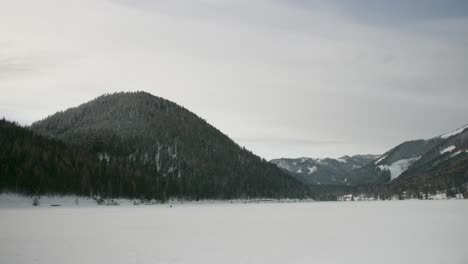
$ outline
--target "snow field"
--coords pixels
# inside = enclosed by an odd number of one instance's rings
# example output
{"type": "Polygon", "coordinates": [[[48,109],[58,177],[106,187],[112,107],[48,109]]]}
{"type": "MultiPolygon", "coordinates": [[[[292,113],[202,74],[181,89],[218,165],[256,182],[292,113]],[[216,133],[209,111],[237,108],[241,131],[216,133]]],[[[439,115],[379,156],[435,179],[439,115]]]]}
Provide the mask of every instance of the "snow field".
{"type": "Polygon", "coordinates": [[[468,263],[468,252],[465,247],[468,242],[468,200],[444,200],[440,201],[390,201],[345,203],[333,202],[242,204],[190,204],[167,206],[99,207],[50,207],[0,208],[0,263],[41,263],[54,264],[77,263],[240,263],[399,263],[450,263],[457,264],[468,263]]]}

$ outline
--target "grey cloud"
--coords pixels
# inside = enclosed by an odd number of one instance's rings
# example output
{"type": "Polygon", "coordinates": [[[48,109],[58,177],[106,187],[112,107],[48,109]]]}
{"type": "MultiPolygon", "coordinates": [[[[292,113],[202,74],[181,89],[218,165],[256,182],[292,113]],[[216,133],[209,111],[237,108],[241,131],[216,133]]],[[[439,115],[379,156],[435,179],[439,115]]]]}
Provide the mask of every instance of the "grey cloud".
{"type": "Polygon", "coordinates": [[[439,1],[435,6],[446,5],[439,11],[433,7],[425,16],[417,15],[414,7],[397,15],[394,11],[408,4],[378,0],[376,6],[366,5],[367,1],[299,1],[261,0],[257,1],[199,0],[195,1],[99,0],[79,2],[45,0],[41,1],[8,0],[0,2],[0,30],[3,40],[9,43],[9,51],[0,46],[0,111],[13,119],[29,122],[62,109],[77,105],[103,93],[126,90],[144,90],[177,102],[205,119],[235,140],[263,157],[298,156],[336,156],[363,153],[381,153],[404,140],[427,137],[445,132],[467,122],[468,106],[465,102],[467,97],[468,19],[463,12],[463,2],[439,1]],[[372,10],[386,13],[366,14],[372,10]],[[376,16],[385,16],[383,23],[376,16]],[[397,21],[404,15],[403,23],[397,21]]]}
{"type": "Polygon", "coordinates": [[[357,1],[341,0],[317,0],[313,1],[303,0],[292,0],[287,2],[301,9],[315,9],[327,2],[343,15],[346,15],[362,23],[369,23],[388,26],[391,25],[395,26],[427,20],[442,19],[464,17],[468,16],[468,2],[463,0],[413,0],[409,1],[405,0],[394,0],[390,1],[384,0],[361,0],[357,1]]]}
{"type": "Polygon", "coordinates": [[[28,58],[14,57],[0,57],[0,78],[4,78],[13,75],[32,72],[35,69],[34,64],[32,60],[28,58]]]}

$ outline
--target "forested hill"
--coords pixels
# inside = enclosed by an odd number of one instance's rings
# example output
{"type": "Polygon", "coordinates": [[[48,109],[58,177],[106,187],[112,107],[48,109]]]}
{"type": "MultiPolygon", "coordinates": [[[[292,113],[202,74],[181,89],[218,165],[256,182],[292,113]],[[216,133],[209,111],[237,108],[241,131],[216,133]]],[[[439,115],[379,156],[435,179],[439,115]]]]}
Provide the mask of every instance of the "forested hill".
{"type": "Polygon", "coordinates": [[[91,154],[115,169],[114,177],[121,178],[126,176],[124,183],[106,189],[106,196],[140,196],[163,199],[174,197],[191,199],[214,198],[223,199],[257,197],[284,198],[304,197],[308,191],[305,186],[270,163],[238,145],[225,135],[202,119],[181,106],[169,101],[144,92],[107,94],[77,107],[53,115],[30,126],[32,130],[44,136],[64,142],[69,148],[91,154]],[[137,171],[131,175],[120,175],[120,171],[137,171]]]}
{"type": "MultiPolygon", "coordinates": [[[[117,182],[113,175],[114,169],[105,162],[100,162],[95,156],[78,149],[69,148],[64,143],[38,135],[28,129],[21,127],[16,124],[2,119],[0,123],[0,191],[10,191],[29,194],[43,194],[47,193],[88,195],[93,193],[106,195],[108,189],[117,184],[131,186],[128,182],[117,182]]],[[[122,171],[121,175],[134,173],[130,171],[122,171]]]]}

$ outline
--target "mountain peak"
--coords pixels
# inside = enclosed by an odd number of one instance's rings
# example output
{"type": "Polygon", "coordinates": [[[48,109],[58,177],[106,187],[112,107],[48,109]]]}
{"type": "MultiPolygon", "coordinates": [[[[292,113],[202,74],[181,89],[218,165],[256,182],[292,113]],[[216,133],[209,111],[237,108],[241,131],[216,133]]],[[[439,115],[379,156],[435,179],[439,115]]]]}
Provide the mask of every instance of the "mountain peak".
{"type": "Polygon", "coordinates": [[[61,140],[70,146],[79,148],[105,158],[109,163],[117,162],[129,168],[140,170],[147,185],[152,187],[147,190],[152,196],[155,191],[160,195],[162,189],[165,195],[181,197],[185,195],[210,198],[247,196],[252,197],[280,197],[284,196],[297,197],[303,196],[305,187],[280,169],[241,147],[217,129],[193,113],[171,101],[143,92],[120,92],[111,94],[106,94],[79,106],[55,114],[33,124],[31,129],[43,135],[61,140]]]}

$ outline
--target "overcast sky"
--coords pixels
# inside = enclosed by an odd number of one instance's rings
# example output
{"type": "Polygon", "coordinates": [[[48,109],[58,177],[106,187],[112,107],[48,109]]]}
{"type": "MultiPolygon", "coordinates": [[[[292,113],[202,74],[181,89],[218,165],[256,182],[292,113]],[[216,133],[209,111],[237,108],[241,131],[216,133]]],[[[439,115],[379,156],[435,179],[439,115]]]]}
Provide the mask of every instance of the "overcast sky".
{"type": "Polygon", "coordinates": [[[76,1],[54,0],[0,0],[0,115],[27,125],[59,110],[78,105],[106,92],[143,90],[179,103],[208,121],[242,145],[265,158],[288,157],[338,157],[345,154],[382,153],[405,140],[432,137],[468,123],[468,1],[432,0],[345,0],[341,1],[271,0],[192,0],[188,1],[166,0],[84,0],[76,1]]]}

